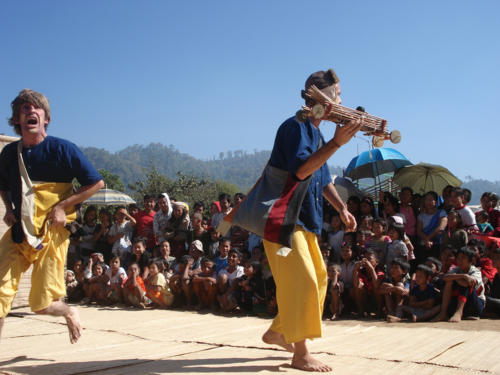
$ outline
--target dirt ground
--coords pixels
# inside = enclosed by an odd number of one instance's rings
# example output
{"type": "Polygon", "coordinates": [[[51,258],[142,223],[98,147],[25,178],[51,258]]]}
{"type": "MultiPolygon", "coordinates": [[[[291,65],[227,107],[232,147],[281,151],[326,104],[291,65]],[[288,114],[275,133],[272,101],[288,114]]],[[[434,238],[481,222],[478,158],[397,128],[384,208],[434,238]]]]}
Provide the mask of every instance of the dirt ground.
{"type": "MultiPolygon", "coordinates": [[[[83,336],[77,344],[70,346],[66,327],[62,319],[32,314],[27,308],[16,309],[6,320],[0,345],[0,374],[16,375],[20,374],[39,375],[124,374],[231,374],[304,373],[290,367],[291,354],[261,342],[260,337],[270,324],[270,319],[242,316],[230,316],[175,310],[139,310],[113,307],[79,306],[84,329],[83,336]]],[[[335,374],[378,374],[382,375],[401,374],[444,374],[500,374],[500,343],[499,338],[500,320],[464,321],[460,323],[407,323],[389,324],[379,320],[345,320],[325,321],[323,337],[310,342],[310,348],[316,357],[332,366],[335,374]]]]}

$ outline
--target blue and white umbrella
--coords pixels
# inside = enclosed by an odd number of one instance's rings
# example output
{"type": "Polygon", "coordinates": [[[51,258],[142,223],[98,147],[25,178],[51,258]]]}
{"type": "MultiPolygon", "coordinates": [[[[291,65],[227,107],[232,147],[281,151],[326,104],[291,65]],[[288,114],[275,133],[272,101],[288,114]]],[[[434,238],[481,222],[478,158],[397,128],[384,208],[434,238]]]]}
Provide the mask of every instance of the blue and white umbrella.
{"type": "Polygon", "coordinates": [[[344,176],[350,177],[352,180],[356,180],[364,178],[374,178],[383,174],[393,172],[402,167],[412,164],[405,156],[395,149],[389,148],[375,148],[375,149],[364,152],[352,159],[344,173],[344,176]]]}
{"type": "Polygon", "coordinates": [[[82,203],[86,204],[101,205],[128,205],[136,202],[132,198],[126,194],[122,192],[110,189],[101,189],[95,194],[91,197],[82,203]]]}

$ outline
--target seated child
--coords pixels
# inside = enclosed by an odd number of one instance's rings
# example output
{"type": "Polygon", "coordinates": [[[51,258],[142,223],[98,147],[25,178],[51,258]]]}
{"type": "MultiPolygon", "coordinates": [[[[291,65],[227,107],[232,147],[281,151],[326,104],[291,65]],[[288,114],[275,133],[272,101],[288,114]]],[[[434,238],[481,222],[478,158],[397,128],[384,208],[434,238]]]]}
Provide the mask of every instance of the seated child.
{"type": "MultiPolygon", "coordinates": [[[[496,318],[500,317],[500,272],[499,272],[497,272],[492,283],[489,291],[486,296],[486,303],[485,314],[487,313],[488,315],[496,318]]],[[[496,248],[493,252],[492,258],[493,260],[493,266],[499,271],[500,271],[500,248],[496,248]]]]}
{"type": "Polygon", "coordinates": [[[480,269],[482,277],[485,290],[489,289],[490,286],[497,272],[496,268],[493,267],[492,261],[489,257],[485,256],[485,246],[484,242],[476,239],[472,239],[466,244],[470,249],[474,250],[476,255],[475,260],[473,263],[476,267],[480,269]]]}
{"type": "MultiPolygon", "coordinates": [[[[87,291],[88,291],[87,297],[89,303],[95,302],[101,305],[107,305],[109,302],[107,298],[107,286],[108,280],[104,273],[103,265],[99,262],[93,264],[92,269],[92,276],[87,279],[88,287],[87,291]]],[[[88,261],[92,263],[92,258],[88,261]]]]}
{"type": "Polygon", "coordinates": [[[127,276],[126,272],[121,266],[121,262],[119,256],[113,256],[110,261],[110,266],[105,273],[105,275],[108,281],[107,290],[107,297],[108,301],[112,304],[121,302],[122,298],[122,289],[121,287],[123,283],[127,276]]]}
{"type": "Polygon", "coordinates": [[[385,276],[383,271],[378,266],[378,260],[375,253],[373,251],[367,250],[364,254],[363,258],[355,264],[353,277],[354,283],[354,295],[359,315],[362,316],[373,311],[380,313],[381,303],[378,291],[385,276]]]}
{"type": "Polygon", "coordinates": [[[386,259],[386,272],[387,276],[391,276],[390,275],[389,271],[392,266],[392,261],[395,259],[401,259],[406,262],[408,259],[409,252],[407,247],[403,240],[405,236],[404,225],[400,224],[394,223],[389,226],[388,234],[392,242],[388,244],[386,259]]]}
{"type": "Polygon", "coordinates": [[[140,269],[138,263],[132,263],[128,266],[127,273],[127,278],[124,283],[122,287],[122,293],[125,304],[131,306],[145,308],[147,303],[150,302],[146,298],[146,290],[144,282],[140,275],[140,269]]]}
{"type": "Polygon", "coordinates": [[[439,273],[442,267],[442,263],[436,258],[432,257],[428,257],[425,261],[425,265],[432,269],[432,275],[431,284],[437,289],[439,294],[444,284],[441,284],[442,280],[439,277],[439,273]]]}
{"type": "Polygon", "coordinates": [[[170,255],[171,253],[170,243],[166,240],[162,240],[159,244],[157,252],[158,252],[158,256],[154,259],[157,260],[161,260],[163,263],[168,265],[168,269],[172,269],[175,267],[176,263],[176,258],[170,255]]]}
{"type": "Polygon", "coordinates": [[[209,236],[209,240],[207,241],[207,245],[205,251],[207,257],[214,260],[219,250],[219,247],[221,235],[219,232],[217,232],[216,228],[211,228],[208,230],[209,236]]]}
{"type": "Polygon", "coordinates": [[[405,261],[395,257],[392,261],[389,271],[389,276],[382,284],[379,289],[380,294],[384,296],[385,306],[388,315],[396,315],[396,310],[397,306],[403,305],[405,297],[409,295],[410,279],[407,273],[409,269],[409,264],[405,261]]]}
{"type": "Polygon", "coordinates": [[[456,262],[457,250],[455,249],[450,245],[447,246],[441,250],[440,258],[442,265],[442,266],[439,272],[440,275],[443,275],[449,272],[451,269],[456,267],[456,262]]]}
{"type": "Polygon", "coordinates": [[[84,296],[82,288],[80,288],[74,272],[70,270],[66,270],[65,272],[66,294],[67,302],[74,303],[80,301],[84,296]]]}
{"type": "Polygon", "coordinates": [[[215,263],[210,259],[206,257],[203,257],[200,262],[201,266],[200,272],[193,276],[192,280],[193,290],[196,297],[198,301],[198,305],[197,310],[205,307],[213,307],[215,303],[215,299],[217,292],[216,281],[217,283],[215,268],[215,263]]]}
{"type": "Polygon", "coordinates": [[[181,304],[185,303],[189,308],[193,307],[192,302],[193,292],[191,284],[191,280],[194,274],[193,269],[195,262],[194,258],[190,255],[183,255],[180,259],[176,267],[176,269],[173,275],[170,279],[169,285],[171,290],[175,297],[176,303],[181,304]],[[183,297],[184,301],[180,302],[183,297]]]}
{"type": "Polygon", "coordinates": [[[194,293],[193,289],[192,282],[193,277],[201,271],[200,264],[201,266],[201,256],[204,252],[202,242],[199,240],[195,240],[191,242],[189,254],[190,257],[182,275],[182,288],[187,307],[193,307],[193,299],[194,293]]]}
{"type": "Polygon", "coordinates": [[[485,302],[484,287],[480,270],[473,265],[475,255],[475,251],[466,246],[458,250],[458,255],[456,260],[457,266],[444,275],[445,286],[443,292],[441,307],[439,314],[432,321],[439,321],[448,320],[451,322],[460,322],[462,318],[467,317],[474,319],[478,319],[484,308],[485,302]]]}
{"type": "Polygon", "coordinates": [[[218,302],[223,309],[230,306],[229,300],[232,291],[231,286],[233,281],[244,275],[244,268],[240,266],[241,256],[240,252],[236,249],[230,249],[228,256],[228,266],[220,271],[217,276],[217,286],[219,294],[217,297],[218,302]]]}
{"type": "Polygon", "coordinates": [[[215,267],[217,274],[223,269],[227,267],[228,263],[228,256],[229,252],[231,249],[231,241],[225,238],[220,241],[219,242],[219,248],[218,246],[219,255],[215,257],[214,262],[215,260],[215,267]]]}
{"type": "Polygon", "coordinates": [[[233,281],[230,288],[231,292],[228,298],[221,301],[222,302],[221,307],[223,311],[230,311],[239,306],[242,309],[247,312],[252,312],[256,307],[256,311],[265,311],[265,284],[262,275],[260,263],[247,261],[244,267],[244,275],[233,281]]]}
{"type": "Polygon", "coordinates": [[[415,322],[420,321],[425,321],[435,316],[440,311],[440,306],[437,304],[438,292],[434,287],[431,282],[433,274],[433,270],[429,267],[425,265],[418,265],[415,274],[415,284],[411,289],[410,294],[409,305],[398,305],[395,316],[391,315],[387,315],[387,322],[399,322],[403,316],[407,314],[411,316],[411,321],[415,322]]]}
{"type": "Polygon", "coordinates": [[[147,241],[148,241],[146,237],[135,237],[132,242],[132,250],[128,257],[126,264],[137,263],[140,269],[140,275],[143,280],[147,279],[149,272],[149,266],[151,258],[150,254],[147,250],[147,241]]]}
{"type": "Polygon", "coordinates": [[[162,308],[170,307],[173,304],[174,296],[170,290],[165,277],[161,271],[163,271],[163,263],[160,261],[151,261],[149,268],[149,273],[147,281],[146,295],[152,302],[155,305],[162,308]]]}
{"type": "Polygon", "coordinates": [[[366,249],[374,251],[380,264],[384,266],[386,257],[388,245],[391,241],[390,237],[386,234],[387,228],[387,224],[384,219],[378,218],[373,221],[373,234],[366,244],[366,249]]]}
{"type": "Polygon", "coordinates": [[[343,305],[350,309],[352,307],[355,300],[354,289],[354,271],[355,263],[352,259],[352,248],[350,242],[344,242],[342,247],[341,254],[342,263],[340,265],[340,279],[342,282],[344,291],[341,295],[343,305]]]}
{"type": "Polygon", "coordinates": [[[341,296],[344,290],[343,283],[341,280],[341,268],[339,264],[330,263],[327,268],[328,282],[327,291],[325,301],[323,317],[333,320],[337,319],[340,315],[342,311],[341,296]]]}
{"type": "Polygon", "coordinates": [[[489,223],[489,217],[488,213],[484,211],[481,211],[475,215],[478,223],[479,231],[480,233],[489,235],[493,235],[494,231],[494,230],[493,226],[489,223]]]}

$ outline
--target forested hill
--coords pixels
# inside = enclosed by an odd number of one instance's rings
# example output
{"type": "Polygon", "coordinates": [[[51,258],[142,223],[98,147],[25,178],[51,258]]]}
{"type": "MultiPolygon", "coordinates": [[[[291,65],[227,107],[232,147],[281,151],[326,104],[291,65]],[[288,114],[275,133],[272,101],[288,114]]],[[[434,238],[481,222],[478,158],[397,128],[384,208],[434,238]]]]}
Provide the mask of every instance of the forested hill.
{"type": "MultiPolygon", "coordinates": [[[[251,188],[261,173],[270,156],[270,151],[257,151],[250,153],[241,150],[222,152],[211,160],[200,160],[177,150],[172,145],[168,146],[158,143],[152,143],[146,146],[133,145],[115,153],[91,147],[82,147],[81,149],[97,169],[105,169],[120,177],[126,186],[143,178],[146,171],[153,166],[157,168],[160,173],[174,179],[179,171],[186,175],[194,175],[200,177],[207,177],[214,180],[223,180],[236,185],[244,192],[251,188]]],[[[340,167],[332,168],[332,173],[341,175],[342,171],[340,167]]]]}
{"type": "MultiPolygon", "coordinates": [[[[91,147],[81,148],[84,153],[98,169],[104,169],[119,176],[126,186],[144,178],[145,172],[153,166],[161,173],[170,178],[175,179],[179,171],[186,175],[194,175],[198,177],[207,177],[213,180],[222,180],[236,185],[244,192],[251,188],[259,176],[270,156],[270,151],[257,151],[250,153],[241,150],[222,152],[211,160],[199,160],[188,154],[182,153],[175,149],[172,145],[168,146],[158,143],[152,143],[146,146],[138,145],[130,146],[116,153],[111,153],[105,150],[91,147]]],[[[480,195],[486,191],[493,191],[500,195],[500,181],[493,182],[485,180],[475,179],[469,176],[464,181],[463,187],[469,188],[472,192],[472,199],[471,204],[479,204],[480,195]]],[[[342,175],[342,167],[330,167],[332,174],[342,175]]]]}

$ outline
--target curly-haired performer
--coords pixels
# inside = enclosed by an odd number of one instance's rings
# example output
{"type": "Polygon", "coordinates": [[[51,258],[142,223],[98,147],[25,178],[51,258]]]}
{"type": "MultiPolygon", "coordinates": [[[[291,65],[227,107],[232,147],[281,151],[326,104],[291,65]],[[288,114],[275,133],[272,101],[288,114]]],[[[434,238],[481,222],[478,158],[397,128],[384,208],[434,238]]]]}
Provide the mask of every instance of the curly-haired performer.
{"type": "Polygon", "coordinates": [[[23,89],[11,104],[12,114],[9,123],[22,140],[6,145],[0,155],[0,195],[6,207],[5,222],[10,228],[0,241],[0,334],[6,316],[10,310],[22,274],[33,264],[32,285],[29,299],[30,307],[35,313],[62,316],[66,319],[71,343],[75,343],[81,335],[80,319],[76,308],[67,305],[60,299],[66,295],[64,269],[69,241],[69,232],[64,226],[76,218],[74,206],[89,198],[104,185],[102,178],[78,148],[71,142],[47,135],[46,131],[51,118],[49,102],[45,96],[32,90],[23,89]],[[75,177],[82,187],[74,193],[72,181],[75,177]]]}

